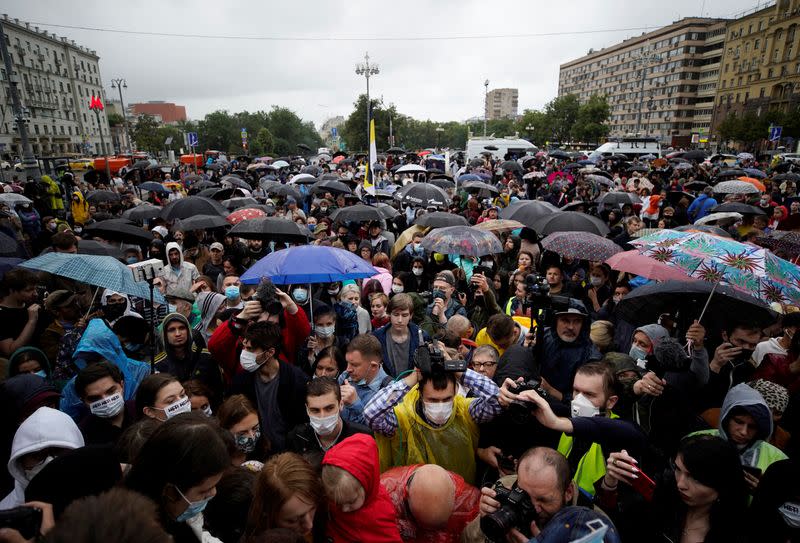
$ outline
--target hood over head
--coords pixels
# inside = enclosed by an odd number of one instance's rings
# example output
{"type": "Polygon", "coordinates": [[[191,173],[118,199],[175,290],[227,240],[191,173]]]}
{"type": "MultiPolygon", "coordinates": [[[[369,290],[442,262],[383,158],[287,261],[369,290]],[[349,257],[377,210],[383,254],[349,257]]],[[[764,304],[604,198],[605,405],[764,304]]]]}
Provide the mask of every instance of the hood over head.
{"type": "Polygon", "coordinates": [[[187,327],[188,340],[186,346],[187,349],[191,350],[193,341],[192,336],[192,328],[187,318],[183,315],[179,313],[170,313],[162,320],[161,326],[162,340],[165,350],[171,351],[171,347],[168,343],[167,338],[167,328],[168,324],[174,321],[179,321],[187,327]]]}
{"type": "Polygon", "coordinates": [[[179,267],[184,263],[183,255],[183,251],[180,245],[176,242],[170,242],[166,244],[165,258],[166,264],[172,266],[169,263],[169,255],[170,251],[174,249],[177,250],[180,256],[179,267]]]}
{"type": "MultiPolygon", "coordinates": [[[[15,409],[15,413],[18,420],[24,419],[27,415],[35,411],[48,399],[53,398],[58,399],[60,396],[57,389],[40,376],[33,374],[20,374],[9,378],[3,383],[2,388],[3,395],[15,409]]],[[[4,413],[4,416],[10,416],[10,413],[4,413]]]]}
{"type": "Polygon", "coordinates": [[[225,303],[226,298],[223,294],[211,292],[202,292],[197,295],[196,303],[201,315],[201,323],[199,328],[203,333],[207,332],[209,326],[219,310],[219,308],[225,303]]]}
{"type": "Polygon", "coordinates": [[[638,328],[633,332],[642,332],[649,338],[652,343],[653,352],[662,340],[669,336],[669,333],[666,328],[658,324],[649,324],[638,328]]]}
{"type": "Polygon", "coordinates": [[[742,408],[755,419],[758,431],[754,440],[767,440],[773,433],[773,423],[772,414],[766,402],[761,394],[746,384],[742,383],[730,389],[724,399],[720,413],[719,432],[727,440],[731,440],[726,430],[727,423],[732,411],[738,408],[742,408]]]}
{"type": "Polygon", "coordinates": [[[56,447],[68,449],[76,449],[84,446],[84,440],[81,432],[73,420],[66,413],[47,407],[41,407],[20,425],[14,437],[11,450],[11,454],[8,464],[8,471],[20,485],[27,486],[28,481],[19,460],[24,455],[52,447],[56,447]]]}

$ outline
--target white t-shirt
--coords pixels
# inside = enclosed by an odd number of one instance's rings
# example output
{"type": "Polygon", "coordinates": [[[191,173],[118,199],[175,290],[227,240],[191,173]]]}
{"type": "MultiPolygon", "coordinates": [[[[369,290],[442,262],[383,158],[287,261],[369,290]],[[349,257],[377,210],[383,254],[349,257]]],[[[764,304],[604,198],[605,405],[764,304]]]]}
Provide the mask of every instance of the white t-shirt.
{"type": "Polygon", "coordinates": [[[758,368],[766,355],[771,354],[778,354],[783,355],[787,354],[787,349],[785,349],[780,345],[779,338],[770,338],[770,339],[760,342],[756,347],[753,354],[753,360],[758,368]]]}

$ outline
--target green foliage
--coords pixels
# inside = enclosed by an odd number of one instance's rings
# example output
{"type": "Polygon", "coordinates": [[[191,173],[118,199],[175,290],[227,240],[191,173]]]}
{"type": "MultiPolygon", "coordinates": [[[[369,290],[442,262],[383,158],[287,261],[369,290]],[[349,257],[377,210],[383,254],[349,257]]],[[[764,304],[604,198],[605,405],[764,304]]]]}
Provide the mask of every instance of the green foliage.
{"type": "Polygon", "coordinates": [[[577,120],[580,104],[576,95],[569,94],[555,98],[545,106],[545,111],[553,137],[557,140],[563,142],[571,141],[573,128],[577,120]]]}
{"type": "Polygon", "coordinates": [[[258,132],[255,139],[251,142],[251,152],[257,156],[265,155],[273,153],[274,143],[274,139],[272,133],[266,128],[261,128],[258,132]]]}
{"type": "Polygon", "coordinates": [[[586,103],[579,106],[576,121],[572,128],[572,139],[578,141],[598,143],[609,134],[609,128],[607,122],[610,117],[611,110],[609,105],[605,96],[597,95],[593,95],[586,103]]]}
{"type": "Polygon", "coordinates": [[[153,116],[147,115],[140,115],[136,122],[131,128],[131,138],[134,140],[136,149],[152,153],[156,153],[163,148],[163,139],[159,139],[159,125],[153,116]]]}
{"type": "Polygon", "coordinates": [[[110,127],[120,126],[124,124],[124,118],[121,114],[117,113],[111,113],[107,115],[107,120],[110,127]]]}

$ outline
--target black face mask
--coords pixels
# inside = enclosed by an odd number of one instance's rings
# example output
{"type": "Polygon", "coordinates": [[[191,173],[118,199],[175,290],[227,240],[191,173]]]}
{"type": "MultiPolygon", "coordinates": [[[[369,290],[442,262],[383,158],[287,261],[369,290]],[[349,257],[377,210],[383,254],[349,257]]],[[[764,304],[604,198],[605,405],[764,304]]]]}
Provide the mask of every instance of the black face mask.
{"type": "Polygon", "coordinates": [[[754,350],[746,349],[742,349],[741,353],[737,356],[735,360],[734,360],[737,365],[748,363],[754,354],[754,350]]]}
{"type": "Polygon", "coordinates": [[[103,313],[106,319],[110,320],[114,320],[122,316],[125,312],[126,304],[124,303],[109,303],[103,307],[103,313]]]}

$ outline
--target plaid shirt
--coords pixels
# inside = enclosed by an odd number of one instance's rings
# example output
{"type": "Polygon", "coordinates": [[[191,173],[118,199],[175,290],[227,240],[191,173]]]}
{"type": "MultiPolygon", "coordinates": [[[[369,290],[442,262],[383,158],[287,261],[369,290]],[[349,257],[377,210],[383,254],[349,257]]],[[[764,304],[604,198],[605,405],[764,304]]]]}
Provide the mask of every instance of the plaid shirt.
{"type": "MultiPolygon", "coordinates": [[[[374,431],[389,437],[394,435],[398,427],[398,421],[393,408],[399,404],[410,388],[402,378],[376,393],[365,407],[363,413],[367,425],[374,431]]],[[[470,416],[476,424],[487,422],[499,415],[502,409],[498,401],[499,387],[490,379],[468,368],[464,374],[462,383],[475,397],[468,406],[470,416]]]]}

